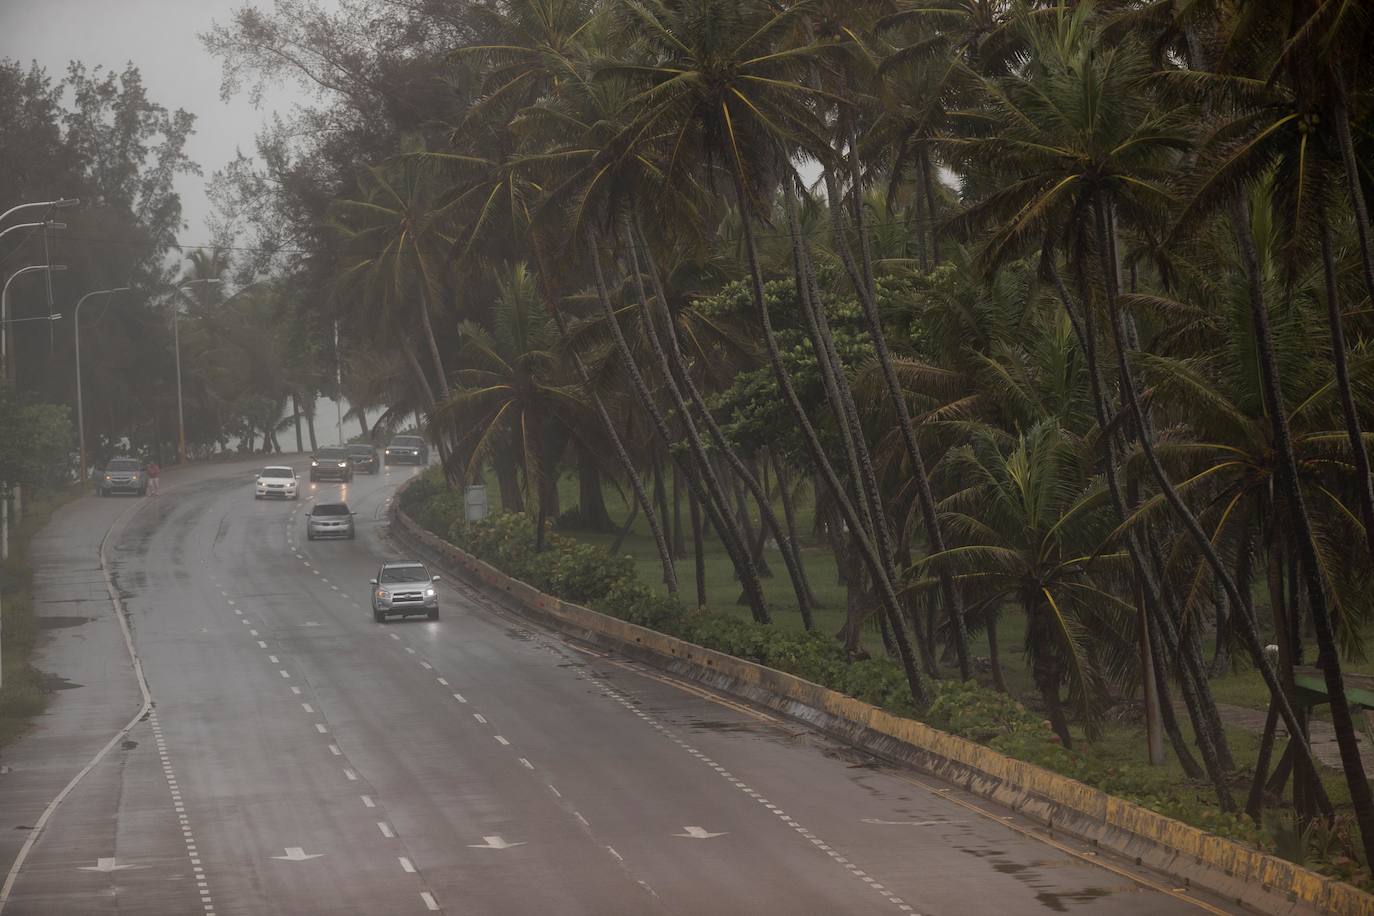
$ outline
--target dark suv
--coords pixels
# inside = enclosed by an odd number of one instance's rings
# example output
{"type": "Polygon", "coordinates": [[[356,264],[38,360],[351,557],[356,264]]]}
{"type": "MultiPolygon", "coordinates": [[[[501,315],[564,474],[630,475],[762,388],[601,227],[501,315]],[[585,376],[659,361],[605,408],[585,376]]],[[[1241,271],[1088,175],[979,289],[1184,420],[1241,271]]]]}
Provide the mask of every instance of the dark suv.
{"type": "Polygon", "coordinates": [[[384,461],[388,464],[410,463],[423,466],[428,464],[429,453],[427,444],[423,438],[418,436],[395,436],[384,452],[384,461]]]}
{"type": "Polygon", "coordinates": [[[147,478],[140,460],[129,458],[112,458],[107,463],[104,469],[96,474],[95,486],[97,495],[108,496],[116,492],[127,492],[145,496],[147,489],[147,478]]]}
{"type": "Polygon", "coordinates": [[[352,444],[347,447],[349,459],[355,471],[376,474],[381,469],[377,449],[369,444],[352,444]]]}
{"type": "Polygon", "coordinates": [[[343,447],[326,447],[318,450],[311,460],[310,481],[333,479],[348,482],[353,479],[353,467],[349,459],[349,451],[343,447]]]}

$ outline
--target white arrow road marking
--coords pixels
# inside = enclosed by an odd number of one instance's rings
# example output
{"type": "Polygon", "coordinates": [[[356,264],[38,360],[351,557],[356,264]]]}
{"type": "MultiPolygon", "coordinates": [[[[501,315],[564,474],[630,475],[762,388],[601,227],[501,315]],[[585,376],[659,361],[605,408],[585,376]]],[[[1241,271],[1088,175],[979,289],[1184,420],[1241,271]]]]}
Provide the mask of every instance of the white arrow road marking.
{"type": "Polygon", "coordinates": [[[876,818],[866,818],[861,821],[866,824],[881,825],[895,825],[925,827],[928,826],[939,826],[954,823],[958,823],[959,821],[930,820],[920,821],[899,821],[887,820],[876,818]]]}
{"type": "Polygon", "coordinates": [[[285,855],[273,856],[271,858],[280,860],[291,861],[303,861],[323,856],[323,854],[306,854],[302,847],[285,847],[285,855]]]}
{"type": "Polygon", "coordinates": [[[78,867],[82,870],[88,870],[107,873],[119,870],[131,868],[141,868],[145,866],[122,864],[117,864],[116,857],[99,857],[95,866],[88,866],[78,867]]]}
{"type": "Polygon", "coordinates": [[[676,834],[673,836],[698,839],[705,839],[712,838],[724,835],[729,832],[709,832],[699,826],[684,826],[684,833],[676,834]]]}
{"type": "Polygon", "coordinates": [[[497,849],[498,850],[516,847],[526,843],[520,842],[511,843],[506,841],[500,836],[483,836],[484,844],[469,844],[469,848],[497,849]]]}

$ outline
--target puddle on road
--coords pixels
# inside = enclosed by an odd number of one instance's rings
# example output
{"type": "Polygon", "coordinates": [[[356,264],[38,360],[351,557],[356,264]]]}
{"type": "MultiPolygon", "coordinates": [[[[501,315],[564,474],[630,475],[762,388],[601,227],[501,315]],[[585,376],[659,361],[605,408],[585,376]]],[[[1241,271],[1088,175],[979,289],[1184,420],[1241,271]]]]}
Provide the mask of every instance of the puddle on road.
{"type": "Polygon", "coordinates": [[[73,689],[82,687],[85,685],[71,681],[64,677],[50,673],[44,673],[42,676],[42,688],[45,692],[49,693],[61,690],[73,689]]]}
{"type": "Polygon", "coordinates": [[[138,748],[138,742],[131,739],[125,739],[120,746],[122,750],[132,750],[138,748]]]}
{"type": "Polygon", "coordinates": [[[523,641],[529,641],[533,639],[534,635],[531,631],[521,628],[516,627],[505,630],[507,636],[523,641]]]}
{"type": "Polygon", "coordinates": [[[89,622],[94,619],[93,617],[56,615],[39,617],[37,621],[40,629],[59,629],[79,626],[89,622]]]}
{"type": "Polygon", "coordinates": [[[1088,904],[1118,892],[1132,891],[1134,886],[1110,887],[1091,887],[1070,891],[1050,890],[1048,881],[1037,880],[1045,877],[1040,873],[1040,869],[1060,868],[1076,864],[1070,860],[1038,860],[1028,864],[1011,861],[1004,850],[953,846],[954,849],[987,861],[996,872],[1013,877],[1035,891],[1035,901],[1052,912],[1061,913],[1068,912],[1071,904],[1088,904]]]}

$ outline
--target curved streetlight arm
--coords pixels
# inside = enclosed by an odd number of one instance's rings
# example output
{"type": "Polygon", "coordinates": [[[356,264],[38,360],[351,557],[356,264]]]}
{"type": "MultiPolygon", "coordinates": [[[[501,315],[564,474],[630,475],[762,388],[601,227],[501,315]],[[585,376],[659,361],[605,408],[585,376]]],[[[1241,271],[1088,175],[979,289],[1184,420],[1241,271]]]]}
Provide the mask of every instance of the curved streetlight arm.
{"type": "Polygon", "coordinates": [[[55,200],[22,204],[11,208],[0,215],[0,223],[16,212],[27,209],[44,207],[49,208],[68,208],[80,205],[80,198],[60,198],[55,200]]]}
{"type": "Polygon", "coordinates": [[[25,229],[36,229],[43,228],[57,230],[62,230],[67,228],[67,224],[61,222],[49,220],[17,224],[0,230],[0,238],[2,238],[10,232],[25,229]]]}
{"type": "Polygon", "coordinates": [[[0,291],[0,365],[3,365],[5,377],[9,378],[13,373],[13,367],[9,358],[8,347],[9,343],[7,329],[9,321],[9,305],[8,290],[13,281],[22,275],[33,272],[61,272],[66,270],[66,265],[44,264],[23,267],[11,274],[0,291]]]}

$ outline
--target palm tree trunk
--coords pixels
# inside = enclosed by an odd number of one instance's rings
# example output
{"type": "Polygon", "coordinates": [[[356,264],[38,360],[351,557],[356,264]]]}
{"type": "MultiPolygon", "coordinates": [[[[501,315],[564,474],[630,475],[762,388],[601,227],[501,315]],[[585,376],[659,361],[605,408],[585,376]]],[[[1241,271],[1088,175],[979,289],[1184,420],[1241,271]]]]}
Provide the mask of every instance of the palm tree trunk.
{"type": "Polygon", "coordinates": [[[292,391],[291,396],[295,435],[297,447],[297,452],[303,452],[303,446],[301,422],[301,414],[298,402],[297,392],[292,391]]]}
{"type": "MultiPolygon", "coordinates": [[[[736,201],[740,213],[749,278],[749,287],[773,371],[785,399],[797,420],[815,460],[825,476],[837,502],[848,516],[846,520],[855,534],[879,591],[881,603],[893,629],[893,635],[915,704],[923,707],[929,702],[929,690],[924,677],[916,665],[911,646],[903,627],[900,603],[885,568],[883,557],[890,563],[891,553],[890,546],[884,546],[881,555],[859,532],[859,521],[845,495],[806,412],[797,395],[780,353],[769,312],[752,224],[752,210],[739,161],[731,159],[736,201]]],[[[880,538],[883,529],[879,524],[880,538]]]]}
{"type": "MultiPolygon", "coordinates": [[[[687,422],[691,418],[682,395],[684,389],[705,425],[714,445],[759,504],[762,522],[778,542],[798,601],[799,612],[806,630],[812,629],[812,616],[798,554],[784,532],[758,481],[721,430],[685,365],[674,320],[651,248],[636,214],[633,224],[626,220],[626,232],[643,320],[653,349],[669,370],[668,387],[677,408],[687,422]],[[643,248],[651,284],[663,315],[668,347],[661,346],[642,280],[637,251],[643,248]]],[[[771,575],[771,571],[764,572],[764,563],[759,566],[759,575],[771,575]]],[[[754,554],[755,563],[759,564],[759,556],[754,554]]]]}
{"type": "Polygon", "coordinates": [[[615,540],[608,551],[613,555],[618,555],[620,551],[624,541],[631,531],[640,511],[640,502],[636,500],[630,503],[630,509],[626,521],[620,529],[615,540]]]}
{"type": "Polygon", "coordinates": [[[434,333],[429,311],[429,296],[422,279],[421,286],[421,306],[420,310],[421,322],[430,355],[437,378],[439,399],[446,401],[451,396],[445,369],[434,333]]]}
{"type": "MultiPolygon", "coordinates": [[[[690,418],[683,417],[694,460],[682,464],[690,488],[697,493],[702,505],[721,536],[722,543],[740,576],[741,582],[748,596],[752,615],[756,622],[769,623],[769,615],[761,586],[745,545],[730,515],[729,505],[713,472],[701,441],[690,424],[690,418]]],[[[662,442],[669,446],[676,440],[655,401],[626,341],[610,298],[601,264],[600,251],[595,237],[588,240],[600,302],[617,350],[629,374],[636,395],[648,413],[662,442]]]]}
{"type": "Polygon", "coordinates": [[[799,536],[796,520],[795,506],[788,477],[786,473],[786,467],[775,448],[767,448],[768,456],[773,465],[783,507],[789,541],[795,550],[798,566],[809,605],[814,608],[821,605],[810,585],[802,559],[799,536]]]}
{"type": "Polygon", "coordinates": [[[1328,324],[1332,341],[1332,354],[1337,386],[1355,465],[1356,477],[1354,484],[1357,491],[1367,550],[1374,560],[1374,492],[1371,488],[1371,470],[1369,454],[1364,442],[1349,373],[1341,307],[1331,240],[1331,231],[1324,204],[1318,202],[1318,215],[1321,253],[1325,286],[1328,324]]]}
{"type": "MultiPolygon", "coordinates": [[[[1331,710],[1331,717],[1352,802],[1368,862],[1374,862],[1374,796],[1365,773],[1342,676],[1340,658],[1315,549],[1311,526],[1299,480],[1286,411],[1279,384],[1278,367],[1259,275],[1259,261],[1244,201],[1237,197],[1232,208],[1249,282],[1251,311],[1260,352],[1261,374],[1280,457],[1281,481],[1291,508],[1292,526],[1319,650],[1319,665],[1322,669],[1331,710]]],[[[1313,774],[1321,772],[1309,752],[1302,761],[1313,774]]],[[[1319,780],[1313,780],[1320,804],[1323,791],[1319,780]]]]}
{"type": "Polygon", "coordinates": [[[989,606],[984,610],[985,627],[987,634],[989,650],[989,657],[993,686],[996,691],[1005,694],[1009,693],[1005,683],[1001,661],[997,629],[1000,615],[996,606],[989,606]]]}
{"type": "MultiPolygon", "coordinates": [[[[888,393],[893,405],[915,484],[917,499],[931,555],[944,552],[946,545],[925,462],[916,439],[905,392],[897,378],[876,303],[870,260],[865,254],[865,269],[862,274],[858,271],[844,235],[838,185],[833,174],[827,169],[824,173],[832,216],[832,232],[836,247],[856,289],[888,393]]],[[[940,569],[938,576],[950,624],[950,637],[954,645],[961,679],[968,680],[972,675],[961,591],[948,571],[940,569]]],[[[862,245],[868,236],[861,201],[855,201],[856,229],[862,245]]],[[[853,149],[855,142],[851,137],[850,163],[856,172],[853,192],[857,196],[860,190],[857,180],[857,154],[853,149]]]]}
{"type": "MultiPolygon", "coordinates": [[[[618,461],[628,477],[638,505],[643,509],[663,567],[663,577],[669,593],[675,595],[678,591],[678,582],[672,554],[667,545],[662,528],[649,502],[643,482],[603,401],[592,385],[590,374],[579,353],[573,347],[567,346],[578,375],[591,400],[593,407],[612,446],[618,461]]],[[[567,320],[561,309],[554,307],[552,312],[561,338],[566,345],[569,340],[567,320]]]]}
{"type": "Polygon", "coordinates": [[[672,464],[672,521],[671,548],[674,559],[686,559],[684,534],[682,525],[681,510],[681,473],[677,466],[672,464]]]}
{"type": "MultiPolygon", "coordinates": [[[[1098,358],[1096,331],[1086,278],[1080,265],[1077,271],[1081,297],[1081,314],[1076,314],[1070,297],[1050,253],[1043,263],[1072,322],[1084,352],[1094,412],[1100,430],[1111,429],[1111,411],[1098,358]]],[[[1190,716],[1195,725],[1195,736],[1209,779],[1222,807],[1230,804],[1225,769],[1221,766],[1213,733],[1202,724],[1204,720],[1202,712],[1196,708],[1196,698],[1185,679],[1181,679],[1190,716]]],[[[1140,585],[1146,602],[1146,613],[1156,618],[1152,623],[1162,635],[1168,623],[1159,587],[1135,531],[1128,529],[1125,539],[1135,578],[1140,585]]],[[[1132,516],[1122,488],[1117,471],[1121,448],[1114,433],[1107,436],[1103,470],[1114,511],[1123,522],[1132,516]]],[[[1174,647],[1164,644],[1161,652],[1155,654],[1155,684],[1159,686],[1165,651],[1172,653],[1174,647]]],[[[1179,756],[1181,765],[1187,766],[1186,746],[1174,742],[1174,736],[1170,735],[1176,754],[1182,746],[1185,754],[1179,756]]],[[[1167,684],[1160,696],[1167,693],[1167,684]]]]}
{"type": "Polygon", "coordinates": [[[1337,70],[1334,81],[1336,100],[1333,110],[1333,119],[1355,219],[1362,271],[1368,293],[1374,301],[1374,243],[1371,239],[1371,226],[1350,127],[1349,113],[1344,75],[1337,70]]]}
{"type": "Polygon", "coordinates": [[[937,230],[937,209],[934,191],[933,170],[929,157],[928,151],[923,150],[921,156],[921,175],[925,197],[927,218],[932,260],[932,267],[938,267],[941,260],[940,248],[937,230]]]}
{"type": "MultiPolygon", "coordinates": [[[[1146,425],[1130,367],[1124,325],[1117,301],[1115,286],[1114,253],[1110,247],[1104,205],[1100,197],[1094,197],[1093,204],[1099,257],[1101,261],[1109,315],[1120,371],[1124,381],[1123,394],[1136,424],[1138,439],[1150,470],[1167,502],[1183,523],[1193,541],[1213,570],[1214,575],[1224,583],[1231,604],[1246,608],[1248,621],[1247,634],[1253,659],[1290,729],[1298,734],[1298,720],[1282,690],[1272,666],[1264,655],[1259,642],[1249,598],[1240,594],[1226,566],[1195,516],[1178,493],[1159,460],[1149,436],[1142,433],[1146,425]]],[[[1311,748],[1304,743],[1302,749],[1311,760],[1311,748]]],[[[1258,261],[1256,256],[1253,279],[1258,276],[1258,261]]],[[[1330,799],[1325,799],[1324,810],[1330,810],[1330,799]]],[[[1370,808],[1371,820],[1374,820],[1374,808],[1370,808]]],[[[1252,292],[1252,298],[1260,291],[1256,288],[1252,292]]],[[[1268,354],[1272,358],[1272,340],[1268,354]]],[[[1356,749],[1356,766],[1360,765],[1356,749]]],[[[1225,811],[1235,807],[1223,805],[1225,811]]],[[[1339,684],[1339,670],[1335,673],[1339,684]]],[[[1264,317],[1267,330],[1267,312],[1264,317]]]]}
{"type": "Polygon", "coordinates": [[[697,607],[703,609],[706,605],[706,584],[703,522],[701,509],[697,498],[693,490],[689,486],[687,494],[691,521],[694,557],[695,584],[697,601],[697,607]]]}

